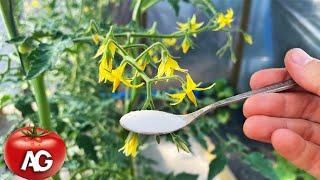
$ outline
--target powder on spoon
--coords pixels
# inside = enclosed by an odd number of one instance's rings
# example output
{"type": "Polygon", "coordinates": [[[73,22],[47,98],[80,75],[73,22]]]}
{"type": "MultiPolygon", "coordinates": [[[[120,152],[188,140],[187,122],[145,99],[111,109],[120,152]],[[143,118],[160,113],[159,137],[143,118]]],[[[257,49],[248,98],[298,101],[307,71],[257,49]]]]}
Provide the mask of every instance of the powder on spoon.
{"type": "Polygon", "coordinates": [[[164,134],[168,133],[173,132],[187,125],[187,121],[177,115],[172,114],[160,111],[152,110],[143,110],[139,111],[133,111],[129,113],[124,115],[120,120],[120,123],[122,127],[128,130],[141,134],[164,134]]]}

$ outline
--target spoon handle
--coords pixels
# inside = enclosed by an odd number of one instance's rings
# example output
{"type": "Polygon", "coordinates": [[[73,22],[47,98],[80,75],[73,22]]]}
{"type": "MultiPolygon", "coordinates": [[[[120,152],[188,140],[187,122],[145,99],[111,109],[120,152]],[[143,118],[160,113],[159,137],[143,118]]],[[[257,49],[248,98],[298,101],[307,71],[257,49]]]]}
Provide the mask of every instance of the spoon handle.
{"type": "Polygon", "coordinates": [[[220,107],[228,105],[232,103],[238,102],[243,100],[254,95],[264,93],[270,93],[279,92],[290,89],[297,85],[292,79],[290,79],[279,83],[268,86],[255,90],[250,91],[240,94],[221,100],[207,106],[193,113],[192,114],[197,117],[205,114],[208,112],[220,107]]]}
{"type": "Polygon", "coordinates": [[[279,83],[268,86],[258,89],[250,91],[240,94],[234,96],[218,101],[215,104],[214,102],[214,106],[219,107],[227,105],[231,103],[233,103],[238,102],[257,94],[266,93],[272,93],[284,91],[292,88],[297,84],[291,79],[288,80],[284,81],[279,83]]]}

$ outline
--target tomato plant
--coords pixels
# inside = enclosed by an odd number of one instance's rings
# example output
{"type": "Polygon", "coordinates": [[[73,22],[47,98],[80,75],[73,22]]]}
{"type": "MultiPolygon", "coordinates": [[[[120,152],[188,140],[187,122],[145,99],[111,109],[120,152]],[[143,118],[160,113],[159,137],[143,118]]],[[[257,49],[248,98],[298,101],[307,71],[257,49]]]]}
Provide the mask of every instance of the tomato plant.
{"type": "Polygon", "coordinates": [[[59,135],[54,132],[41,129],[42,128],[28,127],[24,127],[16,130],[9,135],[4,143],[3,150],[4,155],[4,159],[7,165],[11,171],[20,176],[29,179],[43,179],[52,176],[57,173],[63,164],[66,156],[66,148],[64,142],[59,135]],[[29,159],[27,155],[29,151],[33,154],[36,154],[41,151],[44,151],[50,154],[44,154],[48,157],[43,156],[39,156],[39,158],[33,159],[30,155],[29,159]],[[45,167],[46,169],[42,171],[38,170],[40,166],[41,167],[45,167]]]}

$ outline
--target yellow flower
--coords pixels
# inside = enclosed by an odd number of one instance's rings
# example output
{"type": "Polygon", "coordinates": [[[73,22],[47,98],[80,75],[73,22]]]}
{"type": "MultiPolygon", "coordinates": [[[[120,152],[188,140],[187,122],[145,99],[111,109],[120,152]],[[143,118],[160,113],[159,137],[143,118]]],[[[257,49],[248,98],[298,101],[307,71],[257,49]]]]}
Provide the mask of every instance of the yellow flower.
{"type": "Polygon", "coordinates": [[[251,35],[247,33],[243,33],[243,35],[245,42],[249,44],[250,45],[254,44],[253,43],[252,36],[251,35]]]}
{"type": "Polygon", "coordinates": [[[190,47],[191,43],[189,38],[187,37],[185,37],[181,45],[183,52],[183,53],[187,53],[190,47]]]}
{"type": "Polygon", "coordinates": [[[165,38],[164,40],[163,38],[163,43],[168,46],[174,46],[176,43],[177,39],[175,38],[165,38]]]}
{"type": "Polygon", "coordinates": [[[124,63],[120,65],[120,66],[113,70],[109,71],[107,70],[103,72],[105,73],[101,73],[101,75],[105,76],[101,78],[106,81],[107,80],[113,83],[113,87],[112,92],[114,93],[119,86],[121,82],[128,87],[135,88],[141,87],[144,83],[141,83],[137,85],[133,85],[131,84],[132,80],[133,79],[129,79],[123,76],[125,75],[123,74],[126,66],[126,63],[124,63]]]}
{"type": "Polygon", "coordinates": [[[180,66],[178,64],[172,57],[168,56],[167,58],[162,60],[158,68],[157,77],[161,77],[165,74],[166,77],[169,77],[173,75],[174,73],[174,71],[186,72],[188,70],[180,68],[180,66]]]}
{"type": "Polygon", "coordinates": [[[218,23],[218,27],[213,30],[216,31],[221,29],[227,26],[229,26],[230,28],[232,21],[233,23],[234,18],[233,20],[233,14],[234,16],[233,10],[230,8],[229,8],[226,13],[227,14],[219,13],[218,14],[215,20],[214,21],[217,25],[218,23]]]}
{"type": "Polygon", "coordinates": [[[116,51],[116,46],[112,41],[108,41],[108,42],[103,44],[98,48],[97,52],[94,57],[95,58],[96,58],[102,55],[99,65],[99,82],[106,81],[106,74],[112,70],[112,67],[114,55],[116,51]]]}
{"type": "Polygon", "coordinates": [[[158,63],[159,62],[159,58],[157,56],[153,56],[152,59],[155,63],[158,63]]]}
{"type": "Polygon", "coordinates": [[[92,58],[96,58],[104,54],[104,53],[108,54],[113,57],[116,51],[116,45],[110,40],[108,41],[106,42],[108,43],[103,43],[98,49],[94,57],[92,58]]]}
{"type": "Polygon", "coordinates": [[[95,44],[98,45],[100,41],[100,39],[99,34],[95,33],[97,34],[92,35],[92,39],[95,44]]]}
{"type": "Polygon", "coordinates": [[[140,58],[137,62],[138,65],[141,70],[144,71],[146,67],[147,63],[147,60],[143,59],[145,58],[140,58]]]}
{"type": "Polygon", "coordinates": [[[83,10],[85,12],[83,13],[88,13],[90,10],[91,9],[87,6],[85,6],[83,10]]]}
{"type": "Polygon", "coordinates": [[[178,25],[178,29],[181,31],[188,31],[188,30],[193,33],[193,36],[196,37],[196,34],[193,32],[195,32],[204,24],[203,22],[197,23],[196,21],[196,17],[194,14],[191,19],[192,20],[187,21],[189,22],[183,23],[179,22],[177,23],[178,25]]]}
{"type": "Polygon", "coordinates": [[[109,71],[111,71],[109,68],[107,61],[107,59],[106,58],[102,58],[101,62],[100,60],[99,69],[99,83],[103,81],[105,82],[107,80],[106,78],[108,74],[109,71]]]}
{"type": "Polygon", "coordinates": [[[213,83],[211,86],[204,88],[200,88],[198,87],[202,84],[200,83],[196,84],[192,79],[190,75],[188,73],[186,76],[187,81],[186,83],[186,87],[185,87],[183,92],[181,92],[173,94],[168,94],[175,102],[170,105],[176,105],[182,102],[185,97],[187,96],[190,101],[196,106],[197,106],[197,103],[196,98],[193,92],[194,91],[202,91],[210,89],[215,85],[213,83]]]}
{"type": "Polygon", "coordinates": [[[119,150],[119,151],[123,151],[123,152],[126,156],[130,156],[135,157],[137,154],[137,148],[139,144],[138,134],[130,132],[128,136],[125,141],[125,145],[120,149],[119,150]]]}
{"type": "Polygon", "coordinates": [[[159,61],[159,59],[157,55],[155,55],[153,50],[149,50],[148,53],[152,60],[156,63],[160,62],[159,61]]]}
{"type": "Polygon", "coordinates": [[[31,6],[34,8],[39,8],[40,6],[40,4],[38,0],[32,0],[31,2],[31,6]]]}

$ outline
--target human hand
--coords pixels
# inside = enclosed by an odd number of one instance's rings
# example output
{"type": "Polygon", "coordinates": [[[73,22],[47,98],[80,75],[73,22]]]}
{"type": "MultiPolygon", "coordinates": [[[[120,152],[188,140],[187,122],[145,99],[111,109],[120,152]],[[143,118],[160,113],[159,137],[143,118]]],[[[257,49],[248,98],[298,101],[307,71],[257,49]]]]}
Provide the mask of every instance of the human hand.
{"type": "Polygon", "coordinates": [[[311,57],[301,49],[293,49],[288,51],[285,57],[285,68],[269,69],[259,71],[252,75],[250,82],[251,89],[257,89],[272,84],[280,82],[290,78],[294,79],[300,87],[286,92],[262,94],[251,97],[245,103],[243,109],[244,114],[247,119],[243,127],[244,132],[246,136],[252,139],[264,142],[271,143],[276,151],[282,156],[298,167],[306,171],[318,179],[320,178],[320,61],[311,57]]]}

